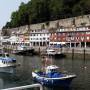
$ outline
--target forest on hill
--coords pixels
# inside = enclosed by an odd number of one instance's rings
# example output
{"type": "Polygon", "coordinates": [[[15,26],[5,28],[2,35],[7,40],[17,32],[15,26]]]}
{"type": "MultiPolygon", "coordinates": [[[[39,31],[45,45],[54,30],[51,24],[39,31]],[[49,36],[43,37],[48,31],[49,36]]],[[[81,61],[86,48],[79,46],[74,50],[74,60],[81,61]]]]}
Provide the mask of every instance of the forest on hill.
{"type": "Polygon", "coordinates": [[[47,22],[52,20],[63,19],[73,17],[79,16],[81,15],[90,14],[90,0],[30,0],[29,2],[25,4],[25,3],[22,2],[17,11],[12,12],[11,17],[11,21],[7,22],[5,26],[3,26],[3,29],[8,28],[13,28],[25,25],[36,24],[36,23],[47,22]]]}

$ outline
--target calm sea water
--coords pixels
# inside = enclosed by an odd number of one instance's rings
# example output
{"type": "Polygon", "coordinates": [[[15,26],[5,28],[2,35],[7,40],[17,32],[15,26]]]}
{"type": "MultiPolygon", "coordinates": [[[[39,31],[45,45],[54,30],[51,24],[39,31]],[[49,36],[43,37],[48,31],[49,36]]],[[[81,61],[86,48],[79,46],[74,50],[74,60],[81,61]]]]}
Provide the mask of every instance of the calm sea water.
{"type": "MultiPolygon", "coordinates": [[[[26,85],[34,83],[32,79],[31,71],[35,68],[41,68],[41,58],[37,56],[27,56],[11,55],[17,59],[17,63],[20,63],[20,66],[18,66],[11,69],[13,69],[13,73],[12,74],[6,73],[0,73],[0,89],[13,87],[17,86],[26,85]]],[[[73,80],[70,87],[68,88],[48,88],[44,87],[44,90],[90,90],[90,60],[83,60],[73,59],[75,60],[65,58],[63,59],[54,59],[53,57],[53,63],[59,66],[60,68],[60,70],[71,72],[76,74],[78,76],[74,79],[73,80]]],[[[32,90],[31,88],[30,90],[32,90]]],[[[37,90],[36,88],[35,90],[37,90]]]]}

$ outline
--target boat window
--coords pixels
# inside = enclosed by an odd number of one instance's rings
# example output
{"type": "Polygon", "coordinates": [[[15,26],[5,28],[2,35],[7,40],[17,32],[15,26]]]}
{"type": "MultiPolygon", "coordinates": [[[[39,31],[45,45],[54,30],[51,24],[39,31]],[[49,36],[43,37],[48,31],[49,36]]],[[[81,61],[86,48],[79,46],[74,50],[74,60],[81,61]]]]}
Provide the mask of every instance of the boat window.
{"type": "Polygon", "coordinates": [[[56,69],[52,69],[51,72],[56,72],[57,70],[56,69]]]}
{"type": "Polygon", "coordinates": [[[7,64],[7,62],[4,63],[7,64]]]}
{"type": "Polygon", "coordinates": [[[9,54],[2,54],[2,57],[9,57],[9,54]]]}
{"type": "Polygon", "coordinates": [[[1,56],[2,56],[1,52],[0,55],[1,56]]]}
{"type": "Polygon", "coordinates": [[[7,57],[9,57],[9,54],[6,54],[7,57]]]}
{"type": "Polygon", "coordinates": [[[5,64],[5,61],[2,62],[5,64]]]}
{"type": "Polygon", "coordinates": [[[5,57],[4,53],[3,55],[2,53],[2,57],[5,57]]]}

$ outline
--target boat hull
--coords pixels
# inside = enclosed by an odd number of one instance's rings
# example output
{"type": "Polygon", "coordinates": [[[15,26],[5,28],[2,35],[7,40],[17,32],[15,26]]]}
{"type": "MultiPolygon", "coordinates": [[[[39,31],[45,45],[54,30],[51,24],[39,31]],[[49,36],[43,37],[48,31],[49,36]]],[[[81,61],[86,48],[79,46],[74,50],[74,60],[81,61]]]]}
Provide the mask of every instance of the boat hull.
{"type": "Polygon", "coordinates": [[[65,58],[67,56],[65,54],[61,53],[61,54],[49,55],[55,58],[65,58]]]}
{"type": "Polygon", "coordinates": [[[43,85],[50,87],[54,87],[58,86],[63,87],[69,87],[74,77],[75,79],[75,76],[70,77],[61,79],[62,78],[46,78],[42,77],[35,75],[37,76],[33,76],[34,81],[38,82],[43,85]]]}
{"type": "Polygon", "coordinates": [[[63,58],[67,57],[65,56],[67,55],[60,53],[62,54],[53,54],[55,55],[51,54],[42,54],[42,56],[46,56],[51,57],[51,56],[57,59],[60,58],[58,59],[63,58]]]}
{"type": "Polygon", "coordinates": [[[33,55],[34,51],[34,49],[31,49],[27,50],[20,50],[22,51],[18,50],[13,54],[24,55],[33,55]]]}
{"type": "Polygon", "coordinates": [[[6,67],[0,67],[0,73],[14,73],[15,69],[14,71],[15,67],[13,66],[10,66],[6,67]]]}
{"type": "Polygon", "coordinates": [[[72,79],[60,80],[45,80],[34,78],[34,80],[42,84],[43,85],[50,87],[55,86],[53,87],[57,86],[64,87],[69,87],[71,83],[72,79]]]}

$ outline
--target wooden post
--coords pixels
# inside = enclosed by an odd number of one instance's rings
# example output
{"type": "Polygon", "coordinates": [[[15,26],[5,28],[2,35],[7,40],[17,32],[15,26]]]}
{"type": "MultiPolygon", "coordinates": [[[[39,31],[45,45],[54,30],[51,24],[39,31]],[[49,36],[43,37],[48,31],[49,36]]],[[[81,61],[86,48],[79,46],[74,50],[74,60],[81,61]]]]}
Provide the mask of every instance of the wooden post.
{"type": "Polygon", "coordinates": [[[85,62],[85,48],[84,51],[83,55],[84,57],[83,58],[85,62]]]}
{"type": "Polygon", "coordinates": [[[41,57],[41,48],[39,46],[38,52],[41,57]]]}
{"type": "Polygon", "coordinates": [[[74,47],[72,50],[72,61],[74,58],[74,47]]]}

